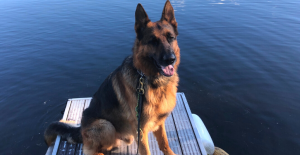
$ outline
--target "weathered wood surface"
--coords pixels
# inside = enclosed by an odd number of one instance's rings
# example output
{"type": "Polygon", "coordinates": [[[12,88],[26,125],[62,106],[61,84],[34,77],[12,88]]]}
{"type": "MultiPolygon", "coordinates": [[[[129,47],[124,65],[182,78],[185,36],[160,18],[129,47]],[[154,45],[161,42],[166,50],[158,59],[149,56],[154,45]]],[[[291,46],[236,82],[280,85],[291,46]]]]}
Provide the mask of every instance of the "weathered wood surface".
{"type": "MultiPolygon", "coordinates": [[[[166,120],[165,125],[169,144],[174,153],[181,155],[205,155],[207,154],[201,142],[201,140],[191,114],[191,111],[189,107],[186,99],[184,93],[177,93],[177,103],[175,108],[171,114],[166,120]]],[[[65,111],[63,116],[63,120],[74,122],[75,125],[80,125],[80,122],[83,110],[89,106],[91,98],[75,98],[68,100],[65,111]]],[[[78,144],[74,145],[60,139],[58,135],[55,145],[48,148],[46,155],[83,155],[82,148],[82,144],[78,144]]],[[[135,155],[137,147],[135,142],[133,144],[128,146],[124,143],[116,150],[108,153],[107,155],[135,155]]],[[[163,155],[158,146],[158,144],[152,132],[150,132],[148,136],[149,136],[149,142],[150,150],[152,155],[163,155]]]]}

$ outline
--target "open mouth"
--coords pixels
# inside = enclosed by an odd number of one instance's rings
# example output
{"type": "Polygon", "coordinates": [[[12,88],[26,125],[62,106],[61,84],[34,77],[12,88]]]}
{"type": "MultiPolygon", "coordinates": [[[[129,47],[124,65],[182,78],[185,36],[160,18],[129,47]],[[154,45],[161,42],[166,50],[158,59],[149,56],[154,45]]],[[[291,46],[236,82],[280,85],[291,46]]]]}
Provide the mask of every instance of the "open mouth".
{"type": "Polygon", "coordinates": [[[174,73],[175,72],[174,67],[173,65],[169,65],[165,66],[161,65],[153,58],[156,66],[160,71],[160,73],[164,75],[164,76],[171,77],[174,73]]]}
{"type": "Polygon", "coordinates": [[[168,77],[172,76],[174,73],[174,69],[173,65],[169,65],[167,66],[161,66],[162,72],[163,70],[163,75],[167,76],[168,77]]]}

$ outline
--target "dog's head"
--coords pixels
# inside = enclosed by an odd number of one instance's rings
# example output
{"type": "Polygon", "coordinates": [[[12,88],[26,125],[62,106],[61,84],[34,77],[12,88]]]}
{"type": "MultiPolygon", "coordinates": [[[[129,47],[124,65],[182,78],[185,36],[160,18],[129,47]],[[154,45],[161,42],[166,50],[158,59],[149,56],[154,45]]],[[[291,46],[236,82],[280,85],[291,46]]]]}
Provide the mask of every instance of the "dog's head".
{"type": "Polygon", "coordinates": [[[174,10],[170,2],[168,0],[165,4],[162,14],[162,16],[160,20],[156,22],[151,22],[149,18],[142,5],[138,4],[136,9],[135,16],[135,23],[136,39],[135,44],[133,50],[133,61],[136,68],[140,70],[148,76],[153,77],[170,77],[177,73],[176,72],[180,59],[180,50],[178,46],[177,39],[178,34],[177,27],[177,23],[175,19],[174,10]]]}

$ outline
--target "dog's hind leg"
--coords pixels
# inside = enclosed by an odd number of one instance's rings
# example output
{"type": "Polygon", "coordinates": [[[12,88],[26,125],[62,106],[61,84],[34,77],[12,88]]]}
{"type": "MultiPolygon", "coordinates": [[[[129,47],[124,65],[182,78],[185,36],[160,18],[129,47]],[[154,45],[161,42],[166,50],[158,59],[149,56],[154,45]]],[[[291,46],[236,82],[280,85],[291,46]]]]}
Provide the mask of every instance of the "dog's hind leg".
{"type": "Polygon", "coordinates": [[[108,121],[104,119],[96,119],[90,126],[82,128],[81,135],[82,133],[83,143],[83,151],[85,155],[96,155],[99,153],[104,153],[112,149],[117,146],[118,141],[116,137],[116,131],[113,125],[108,121]]]}

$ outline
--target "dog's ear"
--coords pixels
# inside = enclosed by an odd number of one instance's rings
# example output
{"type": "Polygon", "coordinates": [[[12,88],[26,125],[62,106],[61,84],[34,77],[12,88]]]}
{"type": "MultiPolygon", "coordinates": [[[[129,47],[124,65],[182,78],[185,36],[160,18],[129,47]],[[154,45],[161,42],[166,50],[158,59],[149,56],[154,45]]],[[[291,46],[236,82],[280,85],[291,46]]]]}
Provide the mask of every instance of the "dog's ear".
{"type": "Polygon", "coordinates": [[[149,19],[147,14],[142,5],[139,3],[137,6],[135,13],[135,29],[137,36],[137,37],[140,41],[142,38],[142,32],[146,27],[148,22],[150,22],[150,19],[149,19]]]}
{"type": "Polygon", "coordinates": [[[178,35],[177,27],[177,23],[175,17],[174,10],[169,0],[167,0],[164,7],[161,19],[162,22],[164,20],[170,23],[173,27],[176,35],[178,35]]]}

